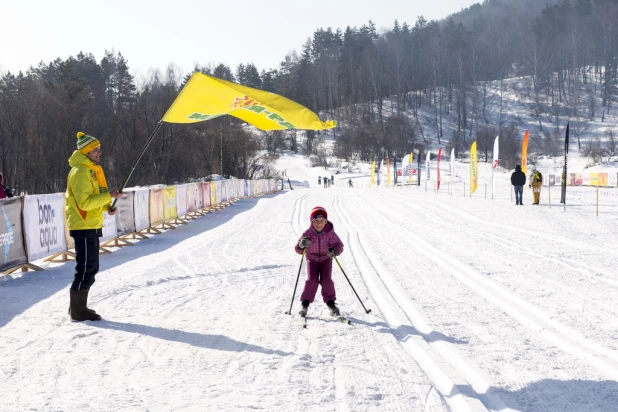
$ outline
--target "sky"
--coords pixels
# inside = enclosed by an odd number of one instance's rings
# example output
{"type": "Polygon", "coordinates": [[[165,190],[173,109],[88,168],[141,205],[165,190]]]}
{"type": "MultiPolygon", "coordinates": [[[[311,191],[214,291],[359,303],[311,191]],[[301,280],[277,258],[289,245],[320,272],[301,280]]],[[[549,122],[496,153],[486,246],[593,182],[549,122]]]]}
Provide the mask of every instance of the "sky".
{"type": "Polygon", "coordinates": [[[377,5],[375,1],[344,0],[319,0],[308,2],[274,0],[267,2],[240,0],[234,2],[214,1],[167,1],[155,0],[90,2],[70,0],[57,1],[37,0],[23,2],[0,0],[4,22],[0,26],[0,72],[26,70],[42,61],[47,63],[59,57],[63,59],[77,55],[80,51],[92,53],[99,62],[106,49],[122,53],[134,75],[147,74],[150,68],[164,69],[172,62],[182,73],[191,71],[196,64],[225,63],[234,70],[241,63],[254,63],[259,70],[277,68],[287,53],[293,50],[299,51],[303,43],[319,28],[331,28],[359,27],[371,20],[376,24],[377,29],[390,28],[395,20],[413,25],[420,14],[428,20],[441,19],[479,1],[469,0],[441,0],[437,2],[422,0],[384,0],[377,5]]]}

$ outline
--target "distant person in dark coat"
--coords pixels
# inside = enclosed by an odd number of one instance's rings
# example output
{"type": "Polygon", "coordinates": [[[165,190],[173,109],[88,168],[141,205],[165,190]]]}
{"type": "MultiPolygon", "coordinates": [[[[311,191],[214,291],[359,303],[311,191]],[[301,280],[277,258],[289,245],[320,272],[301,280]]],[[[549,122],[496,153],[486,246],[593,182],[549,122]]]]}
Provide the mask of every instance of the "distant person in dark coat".
{"type": "Polygon", "coordinates": [[[514,187],[514,189],[516,200],[516,205],[523,205],[522,199],[523,191],[523,187],[526,182],[526,178],[525,173],[521,170],[521,166],[517,165],[514,171],[511,176],[511,182],[514,187]]]}

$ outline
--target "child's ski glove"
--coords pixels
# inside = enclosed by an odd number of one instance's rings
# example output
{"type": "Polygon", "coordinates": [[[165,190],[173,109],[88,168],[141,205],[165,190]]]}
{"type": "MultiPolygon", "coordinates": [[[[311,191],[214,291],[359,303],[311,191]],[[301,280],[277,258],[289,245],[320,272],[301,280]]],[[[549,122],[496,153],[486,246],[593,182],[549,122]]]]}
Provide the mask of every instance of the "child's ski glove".
{"type": "Polygon", "coordinates": [[[335,249],[331,247],[331,248],[328,249],[328,256],[332,258],[336,257],[336,253],[335,249]]]}
{"type": "Polygon", "coordinates": [[[302,248],[306,248],[310,247],[312,243],[311,240],[311,239],[304,237],[299,241],[299,247],[302,248]]]}

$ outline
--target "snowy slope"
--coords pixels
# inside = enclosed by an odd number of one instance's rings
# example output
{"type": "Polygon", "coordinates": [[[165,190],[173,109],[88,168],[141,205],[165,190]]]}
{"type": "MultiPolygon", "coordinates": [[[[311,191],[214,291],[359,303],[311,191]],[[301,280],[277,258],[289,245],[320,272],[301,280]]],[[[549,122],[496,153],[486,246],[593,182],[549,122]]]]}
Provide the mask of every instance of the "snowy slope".
{"type": "MultiPolygon", "coordinates": [[[[31,410],[133,410],[402,411],[618,411],[618,271],[614,268],[618,249],[616,213],[602,213],[597,218],[590,203],[572,207],[516,206],[509,200],[507,179],[501,179],[496,201],[437,193],[416,188],[318,188],[316,176],[333,173],[308,167],[304,158],[285,156],[277,164],[295,182],[308,182],[310,186],[256,199],[243,199],[230,207],[101,257],[102,269],[91,292],[91,306],[105,317],[101,322],[70,323],[66,314],[73,264],[52,264],[45,272],[0,278],[0,375],[1,411],[31,410]],[[308,211],[317,204],[325,206],[346,248],[339,261],[370,314],[366,313],[336,264],[333,272],[341,310],[354,321],[353,327],[333,321],[318,294],[309,312],[308,329],[301,329],[297,317],[284,314],[289,308],[300,261],[292,246],[308,224],[308,211]]],[[[292,313],[297,313],[304,266],[292,313]]],[[[531,193],[524,193],[524,203],[529,206],[531,193]]]]}

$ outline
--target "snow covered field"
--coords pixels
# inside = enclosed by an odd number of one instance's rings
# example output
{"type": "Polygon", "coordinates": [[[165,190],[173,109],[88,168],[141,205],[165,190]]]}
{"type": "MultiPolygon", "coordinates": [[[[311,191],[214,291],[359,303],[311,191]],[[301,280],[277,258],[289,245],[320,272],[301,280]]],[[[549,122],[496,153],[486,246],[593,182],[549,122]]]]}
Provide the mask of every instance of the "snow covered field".
{"type": "MultiPolygon", "coordinates": [[[[101,270],[91,291],[90,306],[103,315],[104,321],[72,323],[66,314],[73,264],[51,264],[46,272],[0,277],[0,411],[36,410],[45,411],[205,410],[326,411],[618,411],[618,269],[618,199],[609,199],[597,218],[591,196],[581,196],[576,206],[549,208],[542,195],[542,205],[531,207],[531,192],[526,189],[523,208],[510,201],[506,174],[499,180],[496,200],[485,200],[481,191],[471,198],[415,188],[317,187],[318,169],[310,169],[300,157],[282,157],[278,165],[294,181],[308,181],[311,187],[240,201],[230,207],[101,257],[101,270]],[[351,326],[333,321],[319,295],[309,311],[308,329],[301,329],[297,317],[283,314],[289,307],[301,259],[292,248],[303,230],[309,226],[308,213],[314,205],[323,205],[346,247],[339,261],[370,314],[365,312],[337,265],[333,271],[340,309],[355,323],[351,326]]],[[[304,266],[292,313],[298,312],[304,266]]]]}

